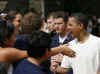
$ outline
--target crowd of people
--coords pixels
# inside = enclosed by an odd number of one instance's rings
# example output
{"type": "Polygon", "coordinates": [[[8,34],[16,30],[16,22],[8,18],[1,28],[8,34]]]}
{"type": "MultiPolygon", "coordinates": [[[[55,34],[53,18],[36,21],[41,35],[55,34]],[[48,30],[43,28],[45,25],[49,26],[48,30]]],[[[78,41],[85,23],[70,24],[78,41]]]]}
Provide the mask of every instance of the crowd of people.
{"type": "Polygon", "coordinates": [[[33,12],[29,12],[24,15],[14,10],[11,10],[7,12],[9,13],[1,13],[0,16],[0,64],[0,74],[100,74],[100,40],[99,36],[100,36],[99,26],[99,22],[95,21],[89,19],[88,15],[78,12],[80,13],[73,13],[70,15],[69,16],[68,12],[60,11],[51,12],[44,18],[41,17],[41,15],[33,12]]]}

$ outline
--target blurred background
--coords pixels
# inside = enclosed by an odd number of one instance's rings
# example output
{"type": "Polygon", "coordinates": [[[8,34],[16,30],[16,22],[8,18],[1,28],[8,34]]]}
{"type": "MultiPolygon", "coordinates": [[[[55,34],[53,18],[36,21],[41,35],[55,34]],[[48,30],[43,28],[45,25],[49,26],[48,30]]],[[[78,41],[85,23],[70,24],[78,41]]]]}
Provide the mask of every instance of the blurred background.
{"type": "Polygon", "coordinates": [[[100,0],[0,0],[0,9],[1,13],[3,11],[7,12],[6,11],[10,10],[14,9],[12,10],[17,10],[24,14],[25,13],[29,11],[35,11],[39,13],[42,13],[42,15],[45,15],[49,12],[53,11],[62,10],[66,11],[70,13],[75,12],[81,12],[81,11],[89,14],[92,15],[100,16],[100,9],[99,11],[100,4],[100,0]]]}

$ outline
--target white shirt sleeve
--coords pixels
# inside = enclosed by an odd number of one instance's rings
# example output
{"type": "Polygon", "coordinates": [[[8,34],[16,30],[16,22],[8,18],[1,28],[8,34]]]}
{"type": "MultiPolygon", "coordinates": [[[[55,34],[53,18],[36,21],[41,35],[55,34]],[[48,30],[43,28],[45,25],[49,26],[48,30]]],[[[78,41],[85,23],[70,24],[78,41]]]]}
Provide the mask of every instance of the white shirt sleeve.
{"type": "Polygon", "coordinates": [[[70,58],[67,56],[63,56],[62,62],[61,63],[61,67],[66,68],[71,68],[70,58]]]}
{"type": "Polygon", "coordinates": [[[99,39],[98,47],[99,51],[98,49],[99,54],[98,52],[99,58],[98,57],[99,60],[99,65],[98,72],[100,72],[100,41],[99,39]]]}

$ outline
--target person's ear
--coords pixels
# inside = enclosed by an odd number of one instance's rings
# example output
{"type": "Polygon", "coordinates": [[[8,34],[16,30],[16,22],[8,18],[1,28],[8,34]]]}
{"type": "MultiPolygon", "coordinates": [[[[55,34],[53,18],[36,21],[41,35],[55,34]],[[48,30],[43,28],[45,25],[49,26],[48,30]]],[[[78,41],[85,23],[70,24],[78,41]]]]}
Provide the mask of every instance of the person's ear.
{"type": "Polygon", "coordinates": [[[83,29],[83,24],[80,24],[80,29],[83,29]]]}
{"type": "Polygon", "coordinates": [[[50,54],[48,52],[48,48],[46,48],[46,55],[50,54]]]}
{"type": "Polygon", "coordinates": [[[49,57],[50,53],[50,52],[47,47],[46,50],[45,56],[48,57],[49,57]]]}

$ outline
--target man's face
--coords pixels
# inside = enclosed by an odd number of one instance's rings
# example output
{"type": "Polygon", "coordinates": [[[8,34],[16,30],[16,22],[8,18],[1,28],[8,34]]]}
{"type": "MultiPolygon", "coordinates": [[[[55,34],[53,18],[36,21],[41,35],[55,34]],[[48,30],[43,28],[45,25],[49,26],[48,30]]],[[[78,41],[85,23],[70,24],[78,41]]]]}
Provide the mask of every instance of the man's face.
{"type": "Polygon", "coordinates": [[[64,33],[64,31],[66,27],[65,23],[63,18],[55,18],[54,21],[54,26],[57,34],[61,34],[63,31],[64,33]]]}
{"type": "Polygon", "coordinates": [[[54,24],[54,19],[55,18],[51,17],[47,19],[47,23],[48,29],[50,32],[54,30],[55,29],[54,24]]]}
{"type": "Polygon", "coordinates": [[[67,27],[72,33],[72,37],[75,38],[77,38],[79,35],[81,27],[80,24],[77,23],[77,21],[74,17],[70,17],[68,20],[67,27]]]}
{"type": "Polygon", "coordinates": [[[14,19],[13,23],[16,28],[19,28],[21,25],[22,16],[19,14],[17,14],[15,19],[14,19]]]}
{"type": "Polygon", "coordinates": [[[54,24],[54,19],[55,18],[51,17],[47,19],[47,24],[51,25],[54,24]]]}

